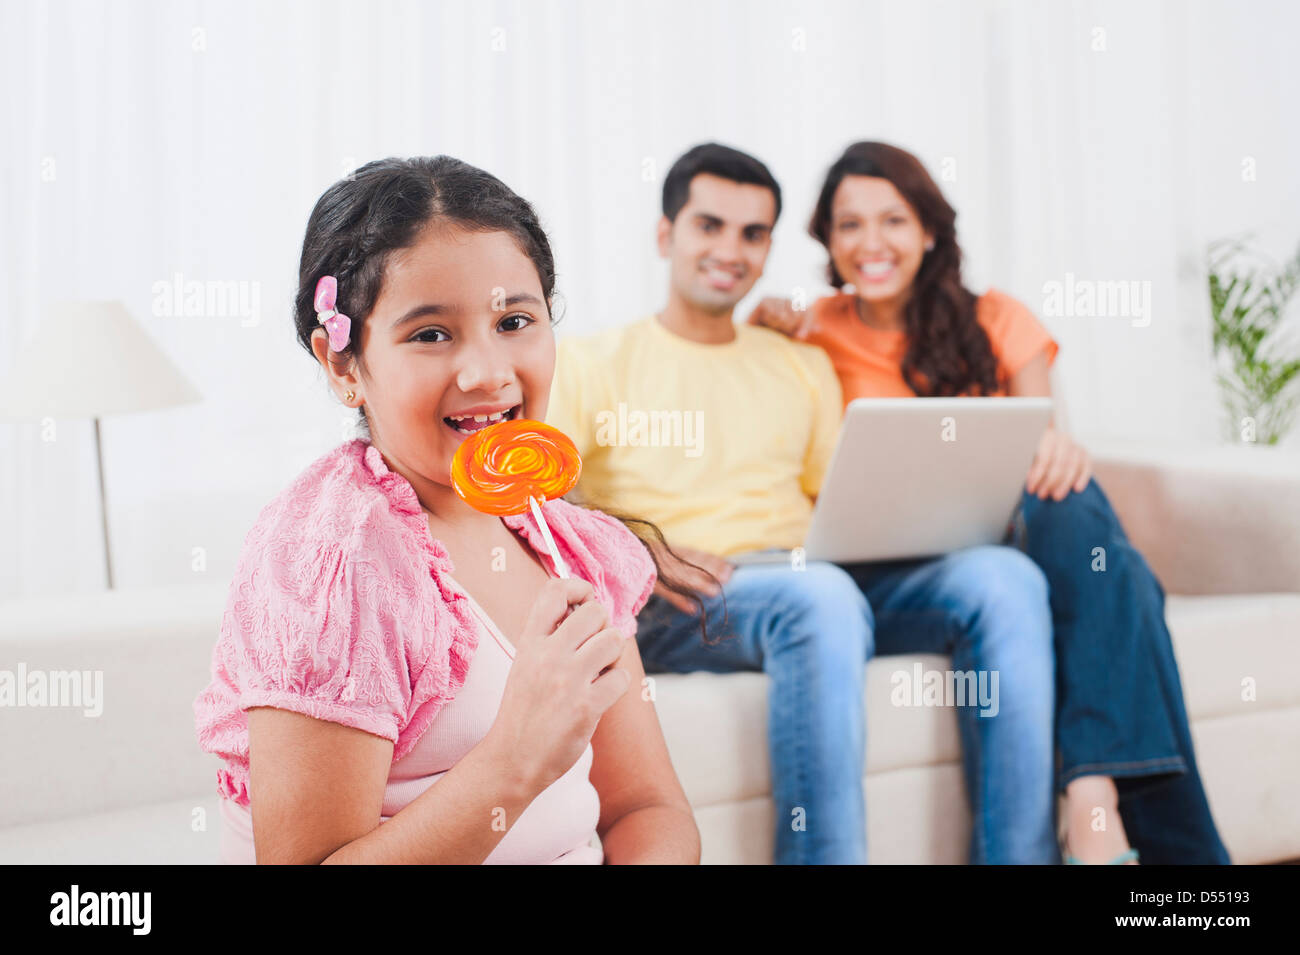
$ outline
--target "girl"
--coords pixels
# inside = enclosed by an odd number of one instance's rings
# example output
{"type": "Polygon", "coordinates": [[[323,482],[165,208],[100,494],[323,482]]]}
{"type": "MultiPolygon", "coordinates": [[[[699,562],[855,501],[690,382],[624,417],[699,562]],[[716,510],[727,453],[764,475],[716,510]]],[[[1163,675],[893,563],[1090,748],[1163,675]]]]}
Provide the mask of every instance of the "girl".
{"type": "MultiPolygon", "coordinates": [[[[1177,667],[1164,618],[1164,591],[1139,552],[1133,548],[1091,471],[1088,454],[1054,426],[1043,434],[1022,495],[1023,547],[1048,576],[1058,666],[1056,734],[1058,788],[1066,795],[1064,853],[1068,862],[1228,863],[1196,767],[1177,667]],[[1093,572],[1095,547],[1105,548],[1106,573],[1093,572]]],[[[840,379],[845,405],[857,397],[987,395],[1050,396],[1048,372],[1058,346],[1024,305],[995,289],[976,297],[961,281],[954,212],[916,156],[882,142],[859,142],[848,147],[826,176],[808,229],[829,253],[828,278],[840,294],[822,298],[802,315],[781,299],[765,299],[749,319],[824,347],[840,379]]]]}
{"type": "Polygon", "coordinates": [[[602,851],[588,844],[598,833],[605,862],[696,863],[701,850],[691,810],[673,770],[653,705],[643,697],[634,619],[657,580],[655,559],[622,522],[557,499],[542,508],[573,578],[561,581],[530,515],[495,517],[472,510],[450,487],[451,458],[466,435],[496,420],[545,417],[555,356],[551,309],[555,272],[549,243],[531,206],[496,178],[454,158],[373,161],[325,191],[310,216],[302,252],[295,321],[299,341],[325,369],[332,390],[358,413],[364,438],[345,443],[317,460],[265,509],[245,541],[213,658],[213,679],[194,704],[201,746],[225,760],[217,776],[224,821],[222,855],[229,862],[496,863],[601,863],[602,851]]]}

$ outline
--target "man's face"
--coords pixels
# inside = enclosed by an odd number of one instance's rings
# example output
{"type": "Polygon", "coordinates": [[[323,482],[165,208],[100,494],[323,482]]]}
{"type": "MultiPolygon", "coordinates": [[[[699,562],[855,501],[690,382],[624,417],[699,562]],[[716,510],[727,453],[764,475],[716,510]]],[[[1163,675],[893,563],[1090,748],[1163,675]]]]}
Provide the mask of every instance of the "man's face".
{"type": "Polygon", "coordinates": [[[761,185],[738,183],[709,174],[699,174],[691,180],[688,200],[673,221],[661,217],[658,229],[659,254],[670,261],[670,281],[675,292],[694,307],[717,313],[730,312],[760,278],[770,246],[775,217],[775,198],[771,190],[761,185]]]}
{"type": "Polygon", "coordinates": [[[367,372],[360,387],[376,445],[406,471],[438,484],[449,484],[451,459],[467,434],[492,422],[474,420],[474,416],[545,419],[555,360],[555,340],[536,267],[508,233],[428,229],[413,246],[395,253],[387,265],[381,292],[361,334],[367,372]]]}

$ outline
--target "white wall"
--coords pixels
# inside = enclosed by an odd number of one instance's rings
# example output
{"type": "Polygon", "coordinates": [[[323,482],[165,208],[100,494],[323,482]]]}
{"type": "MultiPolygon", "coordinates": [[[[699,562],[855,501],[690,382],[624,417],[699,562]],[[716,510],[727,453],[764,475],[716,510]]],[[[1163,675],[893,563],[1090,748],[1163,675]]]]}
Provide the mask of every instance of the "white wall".
{"type": "MultiPolygon", "coordinates": [[[[104,421],[104,450],[118,587],[193,582],[193,549],[205,548],[209,578],[226,578],[255,512],[309,461],[342,439],[339,413],[314,362],[294,344],[289,313],[302,232],[313,201],[335,178],[372,157],[447,152],[488,168],[538,205],[556,248],[568,335],[624,322],[661,304],[666,275],[651,242],[662,174],[680,151],[705,138],[729,142],[763,157],[784,185],[787,205],[758,295],[819,288],[823,253],[803,231],[823,169],[850,140],[885,138],[920,154],[957,208],[970,285],[1010,290],[1042,316],[1044,282],[1076,278],[1151,282],[1152,320],[1043,317],[1063,346],[1056,381],[1077,432],[1183,443],[1218,439],[1201,256],[1207,238],[1253,227],[1280,256],[1300,242],[1300,132],[1295,121],[1297,8],[1283,3],[735,2],[199,3],[153,1],[132,3],[4,3],[2,242],[0,349],[11,360],[53,297],[120,298],[207,398],[201,405],[104,421]],[[250,328],[238,317],[177,318],[152,315],[152,285],[179,272],[187,279],[258,282],[261,319],[250,328]],[[1258,178],[1243,182],[1242,158],[1253,157],[1258,178]]],[[[99,515],[90,424],[68,420],[48,443],[33,424],[0,424],[1,597],[103,587],[99,515]]]]}

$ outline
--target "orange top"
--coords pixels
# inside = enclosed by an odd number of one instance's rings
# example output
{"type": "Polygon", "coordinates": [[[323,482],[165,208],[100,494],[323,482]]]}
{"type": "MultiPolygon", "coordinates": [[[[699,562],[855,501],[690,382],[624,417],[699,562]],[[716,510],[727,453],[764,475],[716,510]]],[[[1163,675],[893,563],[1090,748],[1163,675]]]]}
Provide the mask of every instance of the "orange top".
{"type": "MultiPolygon", "coordinates": [[[[841,385],[844,406],[858,397],[911,397],[916,395],[902,377],[901,365],[906,349],[906,333],[900,330],[882,330],[864,324],[859,318],[854,294],[842,293],[818,299],[812,306],[817,327],[800,339],[822,347],[830,358],[841,385]]],[[[987,333],[1000,371],[1008,377],[1015,375],[1034,357],[1046,348],[1049,368],[1058,351],[1058,345],[1047,330],[1024,304],[1003,292],[991,289],[977,299],[976,317],[987,333]]],[[[994,394],[1004,395],[1006,390],[1001,389],[994,394]]]]}

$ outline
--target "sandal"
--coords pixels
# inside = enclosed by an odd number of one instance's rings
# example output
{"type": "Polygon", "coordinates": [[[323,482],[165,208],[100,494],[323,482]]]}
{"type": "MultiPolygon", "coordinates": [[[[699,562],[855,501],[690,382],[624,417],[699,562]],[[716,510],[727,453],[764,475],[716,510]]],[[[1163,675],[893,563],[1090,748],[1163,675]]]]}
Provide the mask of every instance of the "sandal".
{"type": "Polygon", "coordinates": [[[1062,837],[1060,844],[1060,851],[1065,860],[1065,864],[1072,865],[1102,864],[1109,865],[1123,865],[1131,861],[1138,862],[1139,854],[1137,849],[1131,848],[1105,863],[1086,863],[1071,854],[1068,847],[1068,842],[1062,837]]]}
{"type": "MultiPolygon", "coordinates": [[[[1126,864],[1130,861],[1138,861],[1139,855],[1138,850],[1131,848],[1103,864],[1110,865],[1119,865],[1126,864]]],[[[1092,864],[1083,862],[1072,855],[1066,854],[1065,864],[1078,865],[1092,864]]]]}

